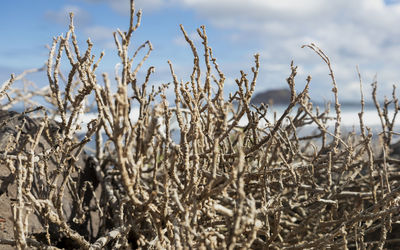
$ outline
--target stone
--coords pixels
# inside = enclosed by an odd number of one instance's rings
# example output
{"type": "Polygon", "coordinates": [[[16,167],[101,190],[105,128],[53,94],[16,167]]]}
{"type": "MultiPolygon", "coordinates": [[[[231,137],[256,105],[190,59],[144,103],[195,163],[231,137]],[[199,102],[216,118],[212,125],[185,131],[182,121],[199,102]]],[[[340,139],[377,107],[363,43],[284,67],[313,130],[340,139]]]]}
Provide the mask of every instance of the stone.
{"type": "MultiPolygon", "coordinates": [[[[29,156],[31,142],[29,143],[30,138],[34,138],[41,126],[43,118],[34,118],[12,111],[0,110],[0,205],[0,239],[14,240],[14,227],[12,209],[12,205],[16,203],[17,186],[16,181],[15,170],[9,168],[4,159],[6,157],[15,157],[14,165],[19,163],[16,158],[17,152],[25,152],[19,154],[24,156],[29,156]],[[15,139],[19,136],[18,140],[15,139]]],[[[50,178],[56,174],[59,168],[56,157],[51,154],[45,153],[52,148],[57,147],[55,137],[59,136],[62,131],[58,123],[54,121],[49,121],[47,126],[41,134],[38,145],[35,149],[35,155],[47,155],[46,158],[41,159],[35,164],[34,179],[31,192],[37,199],[46,199],[49,190],[49,186],[46,182],[46,178],[50,178]],[[44,165],[46,165],[47,173],[44,173],[44,165]]],[[[81,153],[79,158],[71,167],[75,168],[71,176],[77,183],[78,189],[81,191],[84,181],[91,181],[95,189],[98,185],[95,172],[89,157],[85,153],[81,153]]],[[[77,194],[72,194],[68,188],[65,188],[63,203],[63,209],[65,213],[65,218],[73,229],[83,234],[86,234],[87,220],[80,224],[73,223],[73,218],[76,213],[76,203],[72,198],[77,194]]],[[[36,211],[31,211],[28,221],[28,233],[31,235],[42,235],[45,231],[43,224],[43,219],[34,212],[36,211]]],[[[85,194],[84,202],[89,203],[92,197],[92,193],[88,191],[85,194]]],[[[57,241],[63,240],[59,233],[51,236],[57,241]]],[[[14,247],[7,248],[7,245],[0,245],[0,249],[14,249],[14,247]]],[[[59,231],[55,225],[50,225],[50,228],[57,232],[59,231]]],[[[60,181],[56,184],[60,186],[60,181]]]]}

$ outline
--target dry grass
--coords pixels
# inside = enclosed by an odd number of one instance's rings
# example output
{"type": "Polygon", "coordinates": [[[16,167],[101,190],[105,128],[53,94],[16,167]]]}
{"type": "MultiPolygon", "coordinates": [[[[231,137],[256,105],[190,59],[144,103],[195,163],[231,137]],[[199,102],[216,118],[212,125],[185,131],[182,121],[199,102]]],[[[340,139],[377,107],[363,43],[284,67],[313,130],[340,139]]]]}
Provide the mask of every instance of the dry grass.
{"type": "Polygon", "coordinates": [[[112,82],[107,74],[102,74],[102,81],[97,79],[96,70],[102,55],[96,60],[91,51],[93,45],[89,39],[86,52],[78,48],[72,16],[68,33],[53,40],[47,66],[49,88],[21,93],[10,88],[16,76],[4,84],[0,92],[1,97],[9,96],[4,107],[11,107],[17,100],[28,101],[35,95],[41,95],[56,108],[39,111],[45,114],[34,134],[22,143],[19,134],[10,142],[1,158],[2,167],[7,167],[15,177],[17,192],[13,203],[14,239],[0,239],[0,244],[14,245],[20,249],[35,247],[54,249],[58,247],[90,249],[113,248],[224,249],[251,248],[289,249],[340,248],[363,249],[399,246],[400,189],[398,168],[400,161],[390,156],[395,117],[399,108],[394,89],[391,100],[386,100],[382,108],[376,98],[376,83],[372,94],[382,123],[379,151],[373,150],[372,131],[363,124],[364,100],[360,76],[361,103],[360,120],[361,134],[352,133],[342,134],[339,93],[329,59],[316,45],[306,45],[326,63],[333,84],[335,131],[328,130],[329,109],[322,112],[314,108],[308,94],[310,76],[303,91],[295,93],[296,66],[291,65],[291,73],[287,80],[291,93],[290,103],[282,115],[274,121],[267,119],[266,114],[269,110],[267,106],[252,107],[250,102],[256,83],[259,67],[259,55],[254,56],[255,64],[248,75],[243,70],[237,82],[237,91],[224,99],[224,77],[208,44],[204,26],[197,30],[203,45],[202,51],[205,69],[201,68],[199,52],[182,27],[183,34],[193,52],[194,62],[189,82],[184,82],[175,74],[173,64],[169,62],[176,102],[170,106],[165,95],[166,85],[157,88],[148,88],[153,68],[147,69],[147,75],[141,83],[136,75],[152,51],[151,42],[146,42],[133,53],[127,51],[134,33],[140,24],[141,12],[136,12],[131,0],[131,17],[128,31],[117,31],[114,36],[122,66],[112,82]],[[89,123],[83,140],[75,140],[79,128],[79,118],[87,113],[90,98],[95,99],[98,117],[89,123]],[[43,234],[30,234],[28,214],[36,214],[41,220],[43,234]],[[97,142],[94,155],[85,158],[86,164],[78,164],[86,144],[93,139],[97,142]],[[317,133],[299,138],[297,131],[311,124],[317,126],[317,133]],[[171,118],[177,119],[179,126],[179,142],[171,138],[171,118]],[[64,56],[72,67],[66,78],[60,73],[60,66],[64,56]],[[57,133],[51,132],[51,120],[48,116],[60,116],[57,133]],[[46,135],[49,139],[49,147],[38,152],[40,138],[46,135]],[[139,109],[138,117],[129,116],[134,106],[139,109]],[[239,122],[245,116],[249,122],[241,127],[239,122]],[[142,59],[136,58],[140,50],[146,50],[142,59]],[[61,239],[68,239],[69,244],[61,246],[61,239]],[[387,111],[391,108],[396,112],[390,117],[387,111]]]}

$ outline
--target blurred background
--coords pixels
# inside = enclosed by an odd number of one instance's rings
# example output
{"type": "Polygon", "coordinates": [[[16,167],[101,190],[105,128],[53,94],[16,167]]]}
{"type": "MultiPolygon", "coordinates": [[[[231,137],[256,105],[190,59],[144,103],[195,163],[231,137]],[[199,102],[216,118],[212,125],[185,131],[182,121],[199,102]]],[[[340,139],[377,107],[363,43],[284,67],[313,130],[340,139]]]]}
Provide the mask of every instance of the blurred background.
{"type": "MultiPolygon", "coordinates": [[[[391,95],[393,85],[397,85],[400,79],[400,1],[378,0],[279,0],[136,0],[136,8],[143,10],[142,25],[134,35],[134,46],[137,47],[147,40],[152,42],[154,50],[144,67],[155,66],[156,72],[150,83],[155,85],[172,81],[167,60],[172,61],[179,79],[188,80],[191,72],[193,59],[190,48],[186,43],[178,25],[183,24],[187,32],[198,46],[199,54],[203,54],[201,44],[195,28],[206,24],[209,41],[220,66],[227,78],[226,87],[227,92],[236,90],[234,79],[239,77],[241,69],[250,74],[254,61],[254,53],[260,53],[261,67],[256,93],[270,89],[287,88],[286,79],[290,72],[290,61],[299,66],[296,86],[299,91],[304,86],[307,75],[312,75],[310,92],[313,100],[322,102],[333,99],[328,68],[312,50],[300,48],[304,44],[315,43],[330,57],[337,81],[341,100],[345,102],[360,102],[359,82],[355,66],[359,66],[362,77],[366,99],[370,100],[370,84],[377,78],[379,96],[391,95]]],[[[86,40],[89,36],[94,43],[95,55],[105,50],[105,56],[98,71],[113,74],[115,64],[119,62],[116,51],[112,33],[117,29],[126,30],[129,23],[129,0],[35,0],[2,0],[0,11],[0,84],[9,79],[11,73],[19,74],[26,69],[42,67],[48,58],[48,47],[52,42],[52,38],[68,31],[69,12],[74,12],[76,30],[81,49],[86,49],[86,40]]],[[[27,77],[40,86],[48,85],[45,72],[40,72],[27,77]]]]}

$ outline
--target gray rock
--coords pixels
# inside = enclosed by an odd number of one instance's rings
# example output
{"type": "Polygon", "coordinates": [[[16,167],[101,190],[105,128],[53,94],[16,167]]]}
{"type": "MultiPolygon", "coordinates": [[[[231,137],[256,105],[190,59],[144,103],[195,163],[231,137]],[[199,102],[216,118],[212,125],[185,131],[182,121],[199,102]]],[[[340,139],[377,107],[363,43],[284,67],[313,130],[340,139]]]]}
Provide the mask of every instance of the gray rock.
{"type": "MultiPolygon", "coordinates": [[[[12,111],[8,111],[0,110],[0,204],[0,230],[0,238],[7,239],[14,239],[14,227],[12,209],[12,205],[16,200],[16,194],[17,186],[15,182],[15,172],[6,165],[5,157],[15,157],[18,153],[22,156],[29,157],[31,143],[29,138],[34,138],[41,126],[43,118],[34,118],[12,111]]],[[[47,199],[50,190],[47,181],[57,174],[60,170],[57,155],[48,152],[58,146],[56,138],[61,135],[62,131],[58,123],[54,121],[49,121],[40,137],[38,145],[35,149],[35,155],[39,156],[39,161],[35,163],[34,178],[32,185],[32,192],[36,198],[47,199]]],[[[82,190],[85,181],[90,181],[95,188],[98,184],[91,159],[85,153],[81,153],[79,159],[69,167],[75,168],[72,177],[76,182],[78,190],[82,190]]],[[[76,210],[78,206],[72,197],[77,196],[66,187],[64,194],[63,207],[67,220],[72,228],[84,235],[87,233],[87,219],[80,224],[73,223],[73,217],[77,214],[76,210]]],[[[28,220],[28,230],[29,234],[42,234],[45,232],[43,219],[33,211],[28,220]]],[[[51,236],[56,240],[61,240],[58,228],[54,225],[50,225],[52,230],[57,233],[51,236]]],[[[84,195],[84,205],[88,205],[92,197],[92,193],[88,191],[84,195]]],[[[56,185],[61,185],[59,180],[56,185]]],[[[0,245],[2,250],[4,245],[0,245]]]]}

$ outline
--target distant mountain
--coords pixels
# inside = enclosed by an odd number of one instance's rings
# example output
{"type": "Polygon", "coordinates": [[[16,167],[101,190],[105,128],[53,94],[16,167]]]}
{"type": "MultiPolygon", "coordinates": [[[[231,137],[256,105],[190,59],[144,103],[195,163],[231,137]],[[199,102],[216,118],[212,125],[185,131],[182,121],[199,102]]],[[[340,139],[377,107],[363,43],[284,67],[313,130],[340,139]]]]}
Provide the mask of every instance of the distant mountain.
{"type": "Polygon", "coordinates": [[[273,89],[271,90],[267,90],[267,91],[255,94],[251,100],[252,105],[253,104],[259,104],[263,103],[268,104],[289,104],[290,102],[290,98],[291,94],[289,89],[273,89]]]}
{"type": "MultiPolygon", "coordinates": [[[[284,88],[280,89],[273,89],[262,92],[257,93],[252,97],[251,102],[253,104],[259,104],[263,103],[267,104],[284,105],[288,105],[290,102],[290,98],[291,94],[289,89],[284,88]]],[[[339,100],[342,107],[350,107],[359,108],[361,107],[360,100],[339,100]]],[[[323,101],[319,100],[312,100],[314,106],[324,107],[328,100],[323,101]]],[[[375,104],[371,101],[365,101],[365,108],[375,108],[375,104]]],[[[334,107],[334,100],[330,100],[331,107],[334,107]]],[[[383,107],[383,102],[380,102],[381,107],[383,107]]]]}

